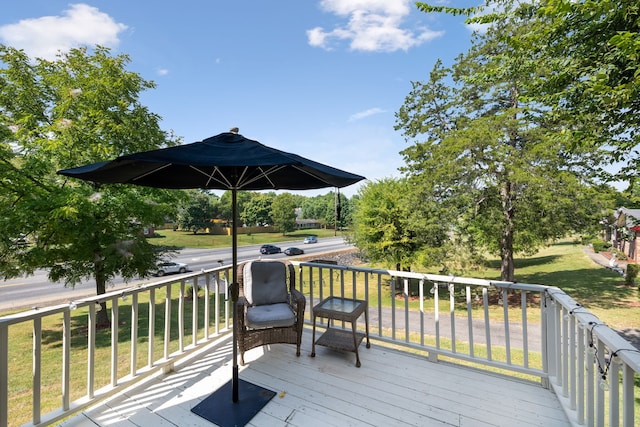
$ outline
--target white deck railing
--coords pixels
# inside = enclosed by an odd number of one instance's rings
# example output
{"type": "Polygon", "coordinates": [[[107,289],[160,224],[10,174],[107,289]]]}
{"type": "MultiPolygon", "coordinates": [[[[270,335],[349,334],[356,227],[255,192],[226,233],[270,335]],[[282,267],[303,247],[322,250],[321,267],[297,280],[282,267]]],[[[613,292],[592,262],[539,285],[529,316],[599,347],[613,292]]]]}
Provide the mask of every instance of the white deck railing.
{"type": "MultiPolygon", "coordinates": [[[[444,359],[520,377],[538,378],[544,387],[552,386],[574,425],[634,427],[635,400],[639,397],[640,352],[558,288],[478,279],[323,264],[298,262],[298,287],[307,297],[306,322],[311,323],[311,308],[328,295],[368,300],[371,337],[381,344],[391,344],[425,356],[430,361],[444,359]]],[[[229,265],[189,274],[52,307],[42,308],[0,318],[0,427],[14,423],[11,404],[20,405],[13,398],[17,378],[12,378],[12,329],[30,323],[33,332],[31,404],[32,420],[23,425],[47,425],[69,416],[161,370],[170,371],[175,362],[230,331],[230,305],[225,291],[230,275],[229,265]],[[72,313],[83,308],[86,312],[86,362],[81,362],[86,372],[86,393],[76,400],[71,399],[72,313]],[[111,348],[109,361],[96,361],[96,302],[107,301],[111,316],[111,348]],[[43,320],[60,317],[61,357],[56,366],[43,366],[43,320]],[[111,379],[97,389],[96,364],[109,362],[111,379]],[[42,374],[50,370],[62,371],[59,384],[42,384],[42,374]],[[119,311],[120,300],[130,298],[130,313],[125,320],[119,311]],[[124,360],[118,353],[120,341],[127,341],[129,360],[124,360]],[[124,337],[119,332],[120,322],[130,322],[130,336],[124,337]],[[188,299],[187,286],[201,289],[198,298],[188,299]],[[139,345],[147,348],[146,362],[140,367],[139,345]],[[52,396],[60,396],[59,407],[50,410],[52,396]],[[162,336],[162,351],[156,351],[158,337],[162,336]],[[146,326],[147,333],[140,337],[141,323],[146,326]],[[129,364],[125,375],[122,364],[129,364]],[[172,316],[178,326],[172,328],[172,316]],[[155,310],[159,303],[164,310],[155,310]],[[148,317],[142,320],[141,311],[148,317]]]]}

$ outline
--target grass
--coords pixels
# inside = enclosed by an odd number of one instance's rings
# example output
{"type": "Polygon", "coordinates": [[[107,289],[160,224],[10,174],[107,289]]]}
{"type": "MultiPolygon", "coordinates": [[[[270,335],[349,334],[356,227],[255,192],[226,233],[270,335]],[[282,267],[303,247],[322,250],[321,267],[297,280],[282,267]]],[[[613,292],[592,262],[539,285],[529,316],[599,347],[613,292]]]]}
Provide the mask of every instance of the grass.
{"type": "MultiPolygon", "coordinates": [[[[585,254],[585,247],[567,240],[550,246],[534,256],[516,260],[516,281],[522,283],[543,284],[560,288],[611,327],[617,330],[632,328],[640,328],[640,293],[638,287],[625,285],[623,276],[596,264],[585,254]]],[[[474,277],[493,279],[499,279],[499,261],[493,260],[486,269],[473,273],[474,277]]]]}

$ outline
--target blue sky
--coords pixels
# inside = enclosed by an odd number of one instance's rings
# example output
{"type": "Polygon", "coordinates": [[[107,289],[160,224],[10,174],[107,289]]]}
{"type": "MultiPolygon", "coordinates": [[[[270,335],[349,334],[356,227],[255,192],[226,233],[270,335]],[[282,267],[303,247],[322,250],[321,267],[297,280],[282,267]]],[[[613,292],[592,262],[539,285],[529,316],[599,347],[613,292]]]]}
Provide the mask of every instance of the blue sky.
{"type": "MultiPolygon", "coordinates": [[[[362,175],[373,181],[399,175],[397,168],[403,164],[399,152],[407,146],[401,134],[394,130],[395,116],[411,88],[411,81],[426,80],[437,58],[449,64],[469,47],[471,31],[460,18],[442,14],[430,15],[418,12],[413,2],[402,0],[323,0],[229,1],[195,0],[149,2],[125,0],[109,0],[72,3],[55,0],[21,0],[4,7],[0,19],[0,43],[23,49],[31,56],[53,59],[57,51],[77,46],[100,44],[131,57],[129,68],[157,84],[157,89],[143,93],[141,100],[151,111],[162,116],[162,129],[172,131],[188,144],[239,126],[241,134],[264,144],[362,175]]],[[[473,5],[479,1],[451,1],[433,0],[432,4],[473,5]]],[[[356,193],[361,183],[342,190],[349,197],[356,193]]],[[[321,191],[300,194],[325,194],[321,191]]]]}

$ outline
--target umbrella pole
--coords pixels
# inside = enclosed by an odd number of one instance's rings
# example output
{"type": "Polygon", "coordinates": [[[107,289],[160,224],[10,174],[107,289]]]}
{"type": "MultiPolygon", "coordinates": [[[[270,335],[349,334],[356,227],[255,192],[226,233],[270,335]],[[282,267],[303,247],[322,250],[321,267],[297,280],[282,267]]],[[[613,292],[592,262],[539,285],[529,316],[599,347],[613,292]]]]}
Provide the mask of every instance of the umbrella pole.
{"type": "Polygon", "coordinates": [[[232,190],[232,272],[232,303],[233,317],[233,361],[232,384],[232,399],[234,403],[239,401],[239,397],[238,385],[239,381],[238,374],[237,351],[237,311],[236,307],[238,299],[239,290],[237,280],[237,191],[234,187],[232,190]]]}

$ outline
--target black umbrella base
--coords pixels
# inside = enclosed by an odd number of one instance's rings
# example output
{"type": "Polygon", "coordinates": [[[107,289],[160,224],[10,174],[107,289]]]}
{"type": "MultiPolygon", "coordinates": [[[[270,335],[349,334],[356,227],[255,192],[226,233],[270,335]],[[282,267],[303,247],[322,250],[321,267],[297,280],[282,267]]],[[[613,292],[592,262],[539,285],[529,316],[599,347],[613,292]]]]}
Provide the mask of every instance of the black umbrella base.
{"type": "Polygon", "coordinates": [[[238,401],[233,403],[232,394],[232,381],[229,381],[197,405],[191,409],[192,412],[221,427],[243,427],[275,396],[275,392],[240,379],[238,382],[238,401]]]}

